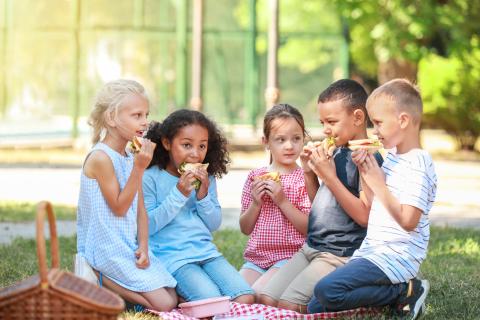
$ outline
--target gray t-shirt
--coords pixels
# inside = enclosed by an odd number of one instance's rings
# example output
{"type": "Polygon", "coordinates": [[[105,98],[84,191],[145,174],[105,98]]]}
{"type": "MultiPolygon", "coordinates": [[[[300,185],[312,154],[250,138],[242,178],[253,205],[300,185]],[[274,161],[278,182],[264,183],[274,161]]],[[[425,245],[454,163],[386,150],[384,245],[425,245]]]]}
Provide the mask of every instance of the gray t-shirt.
{"type": "MultiPolygon", "coordinates": [[[[347,214],[337,201],[334,195],[325,184],[321,184],[317,192],[310,211],[308,226],[307,243],[310,247],[323,252],[328,252],[338,256],[344,257],[351,256],[355,250],[359,248],[366,234],[366,228],[359,225],[347,214]]],[[[357,167],[353,162],[351,156],[351,150],[345,147],[342,147],[337,149],[333,157],[335,163],[337,176],[346,188],[355,196],[359,198],[360,186],[359,173],[357,167]]],[[[376,152],[375,157],[381,167],[383,160],[380,154],[376,152]]]]}

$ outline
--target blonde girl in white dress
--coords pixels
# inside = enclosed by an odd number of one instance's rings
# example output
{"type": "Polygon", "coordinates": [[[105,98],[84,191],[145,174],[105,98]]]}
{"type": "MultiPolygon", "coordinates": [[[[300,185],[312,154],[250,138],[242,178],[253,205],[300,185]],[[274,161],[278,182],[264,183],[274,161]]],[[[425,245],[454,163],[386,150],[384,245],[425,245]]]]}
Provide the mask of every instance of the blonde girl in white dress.
{"type": "Polygon", "coordinates": [[[155,310],[168,311],[176,307],[177,299],[174,289],[176,282],[159,260],[150,253],[148,246],[148,219],[144,205],[142,189],[142,179],[144,171],[151,159],[156,144],[144,138],[140,152],[133,154],[125,148],[133,136],[142,137],[148,126],[149,102],[142,85],[132,80],[116,80],[106,84],[98,94],[89,122],[94,131],[93,140],[94,146],[86,157],[82,170],[77,219],[77,250],[99,274],[103,279],[103,284],[129,301],[155,310]]]}

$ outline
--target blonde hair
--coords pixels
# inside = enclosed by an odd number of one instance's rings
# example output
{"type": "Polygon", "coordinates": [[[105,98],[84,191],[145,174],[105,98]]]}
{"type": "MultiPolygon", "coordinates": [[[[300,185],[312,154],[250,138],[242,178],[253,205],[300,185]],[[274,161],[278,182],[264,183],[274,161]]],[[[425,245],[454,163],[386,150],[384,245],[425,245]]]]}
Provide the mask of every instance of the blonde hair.
{"type": "Polygon", "coordinates": [[[133,80],[123,79],[119,79],[106,83],[97,94],[92,111],[91,111],[88,123],[93,129],[93,133],[92,142],[95,144],[101,140],[102,133],[106,128],[106,122],[105,118],[107,113],[116,113],[121,105],[125,97],[131,94],[137,94],[148,100],[148,97],[144,88],[141,84],[133,80]]]}
{"type": "Polygon", "coordinates": [[[375,100],[383,98],[387,100],[395,107],[397,111],[406,112],[412,116],[413,123],[419,125],[421,121],[423,110],[423,102],[418,88],[408,80],[404,79],[394,79],[387,82],[373,91],[367,100],[367,109],[375,100]]]}

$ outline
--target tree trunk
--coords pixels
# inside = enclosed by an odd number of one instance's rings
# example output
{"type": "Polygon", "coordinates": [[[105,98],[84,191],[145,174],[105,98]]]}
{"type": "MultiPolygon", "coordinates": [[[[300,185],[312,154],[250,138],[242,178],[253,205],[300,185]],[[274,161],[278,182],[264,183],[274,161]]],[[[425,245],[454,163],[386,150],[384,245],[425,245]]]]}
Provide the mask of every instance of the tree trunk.
{"type": "Polygon", "coordinates": [[[378,72],[378,81],[380,85],[390,80],[397,78],[403,78],[408,80],[412,82],[412,83],[416,83],[417,75],[417,65],[413,62],[405,60],[395,59],[391,59],[387,61],[379,63],[378,72]]]}

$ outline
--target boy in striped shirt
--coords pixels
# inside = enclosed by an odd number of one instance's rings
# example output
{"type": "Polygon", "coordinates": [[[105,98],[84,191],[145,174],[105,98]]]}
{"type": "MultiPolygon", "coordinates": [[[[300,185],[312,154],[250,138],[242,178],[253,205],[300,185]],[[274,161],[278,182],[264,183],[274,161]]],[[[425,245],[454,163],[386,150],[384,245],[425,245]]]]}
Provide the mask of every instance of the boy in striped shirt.
{"type": "Polygon", "coordinates": [[[424,302],[429,290],[428,280],[420,280],[416,278],[420,265],[426,256],[429,237],[429,223],[428,214],[435,200],[437,180],[432,160],[429,154],[421,148],[419,135],[422,112],[422,100],[419,92],[408,80],[394,79],[374,90],[367,101],[367,112],[374,125],[374,132],[386,149],[390,149],[381,168],[377,164],[374,158],[365,150],[356,151],[352,156],[360,171],[361,181],[365,196],[362,200],[365,206],[371,206],[366,236],[360,247],[346,265],[337,269],[317,283],[313,297],[308,307],[309,312],[333,311],[350,309],[362,306],[380,306],[391,305],[395,310],[411,319],[416,319],[424,310],[424,302]]]}

